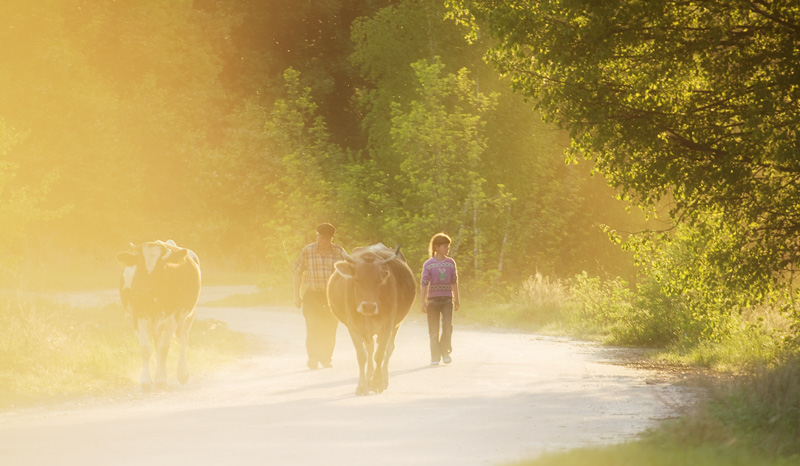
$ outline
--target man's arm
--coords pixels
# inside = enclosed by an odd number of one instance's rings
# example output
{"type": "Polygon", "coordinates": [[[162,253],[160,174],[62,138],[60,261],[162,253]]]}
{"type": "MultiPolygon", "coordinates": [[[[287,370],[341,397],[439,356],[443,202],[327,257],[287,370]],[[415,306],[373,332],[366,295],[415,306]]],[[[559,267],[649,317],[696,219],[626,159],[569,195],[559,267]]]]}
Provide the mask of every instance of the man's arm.
{"type": "Polygon", "coordinates": [[[302,281],[303,274],[303,270],[298,270],[293,273],[294,300],[295,304],[297,308],[301,308],[302,304],[302,298],[300,293],[302,281]]]}
{"type": "Polygon", "coordinates": [[[454,259],[453,262],[453,268],[452,287],[453,301],[454,311],[458,310],[460,306],[460,302],[458,282],[458,273],[457,266],[454,259]]]}

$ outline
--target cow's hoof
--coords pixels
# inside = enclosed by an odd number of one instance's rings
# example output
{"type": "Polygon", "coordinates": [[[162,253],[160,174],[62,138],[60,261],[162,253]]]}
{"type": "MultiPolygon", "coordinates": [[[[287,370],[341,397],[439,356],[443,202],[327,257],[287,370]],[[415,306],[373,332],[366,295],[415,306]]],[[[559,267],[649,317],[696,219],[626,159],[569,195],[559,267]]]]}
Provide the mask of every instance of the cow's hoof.
{"type": "Polygon", "coordinates": [[[355,393],[358,396],[365,396],[369,394],[369,390],[367,387],[363,386],[358,386],[355,393]]]}
{"type": "Polygon", "coordinates": [[[375,392],[380,393],[385,390],[388,384],[384,382],[383,377],[377,375],[370,381],[370,389],[375,392]]]}
{"type": "Polygon", "coordinates": [[[148,384],[141,384],[141,391],[144,393],[149,393],[153,391],[153,389],[152,384],[146,383],[148,384]]]}
{"type": "Polygon", "coordinates": [[[162,391],[167,389],[167,383],[165,382],[156,382],[154,385],[154,386],[156,390],[160,390],[162,391]]]}
{"type": "Polygon", "coordinates": [[[178,380],[181,385],[185,384],[188,382],[189,376],[188,374],[179,374],[178,376],[178,380]]]}
{"type": "Polygon", "coordinates": [[[388,383],[378,383],[373,386],[371,389],[377,393],[381,393],[387,389],[388,387],[388,383]]]}

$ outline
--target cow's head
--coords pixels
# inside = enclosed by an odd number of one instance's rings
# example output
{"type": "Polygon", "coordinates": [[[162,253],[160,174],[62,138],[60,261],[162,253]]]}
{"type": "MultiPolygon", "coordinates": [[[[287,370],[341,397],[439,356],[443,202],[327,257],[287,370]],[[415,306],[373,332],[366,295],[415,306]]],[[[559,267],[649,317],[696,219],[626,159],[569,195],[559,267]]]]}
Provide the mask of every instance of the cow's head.
{"type": "Polygon", "coordinates": [[[353,280],[353,289],[355,293],[355,300],[358,304],[357,309],[359,313],[369,316],[373,316],[378,314],[379,297],[385,285],[391,276],[391,272],[388,264],[395,259],[400,251],[400,245],[390,257],[383,259],[373,252],[362,254],[355,258],[345,254],[345,260],[337,262],[335,266],[338,273],[344,277],[353,280]]]}
{"type": "Polygon", "coordinates": [[[159,241],[142,243],[138,245],[131,244],[131,250],[118,253],[116,257],[119,263],[124,267],[123,272],[123,289],[129,289],[132,287],[134,278],[140,271],[140,279],[145,276],[149,277],[168,266],[183,263],[189,253],[189,249],[178,248],[172,240],[167,242],[159,241]]]}
{"type": "Polygon", "coordinates": [[[398,256],[400,248],[399,245],[392,256],[384,259],[372,252],[365,253],[356,258],[345,255],[346,260],[335,263],[336,272],[353,281],[355,296],[355,300],[358,304],[357,311],[363,315],[372,316],[377,315],[379,311],[379,297],[383,288],[391,276],[391,272],[388,264],[398,256]]]}

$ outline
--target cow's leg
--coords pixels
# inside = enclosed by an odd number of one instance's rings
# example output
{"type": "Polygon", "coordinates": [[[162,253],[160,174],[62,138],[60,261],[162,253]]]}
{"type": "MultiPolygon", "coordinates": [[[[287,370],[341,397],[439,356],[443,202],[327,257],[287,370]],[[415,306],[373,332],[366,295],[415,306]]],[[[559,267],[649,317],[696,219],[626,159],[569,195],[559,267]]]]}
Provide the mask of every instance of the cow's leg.
{"type": "Polygon", "coordinates": [[[367,353],[367,366],[366,377],[368,381],[372,380],[375,370],[374,358],[375,352],[375,344],[373,336],[369,336],[365,342],[367,353]]]}
{"type": "Polygon", "coordinates": [[[399,327],[395,327],[391,332],[388,343],[386,351],[386,355],[382,367],[384,375],[382,389],[384,390],[388,388],[389,374],[388,365],[389,367],[389,362],[395,348],[395,342],[397,334],[398,328],[399,327]]]}
{"type": "Polygon", "coordinates": [[[147,391],[151,389],[152,381],[150,371],[150,365],[151,347],[148,329],[152,324],[147,319],[141,318],[136,321],[136,332],[140,347],[142,362],[142,370],[140,380],[140,386],[143,391],[147,391]]]}
{"type": "Polygon", "coordinates": [[[379,393],[388,388],[388,361],[394,346],[394,332],[390,331],[381,331],[378,336],[378,343],[375,355],[376,369],[370,384],[371,389],[379,393]]]}
{"type": "Polygon", "coordinates": [[[366,369],[368,352],[367,351],[366,343],[361,336],[357,334],[357,332],[351,330],[350,335],[354,345],[359,366],[359,379],[356,391],[356,395],[366,395],[370,392],[367,383],[366,369]]]}
{"type": "Polygon", "coordinates": [[[186,350],[189,331],[193,321],[194,314],[193,312],[183,319],[177,329],[177,336],[180,347],[180,352],[177,371],[178,380],[181,384],[185,384],[188,380],[189,376],[188,362],[186,356],[186,350]]]}
{"type": "Polygon", "coordinates": [[[157,362],[155,384],[156,388],[165,388],[167,379],[166,374],[166,366],[167,358],[172,338],[175,334],[175,330],[177,325],[175,315],[163,318],[159,321],[157,333],[158,336],[156,348],[157,352],[157,362]]]}

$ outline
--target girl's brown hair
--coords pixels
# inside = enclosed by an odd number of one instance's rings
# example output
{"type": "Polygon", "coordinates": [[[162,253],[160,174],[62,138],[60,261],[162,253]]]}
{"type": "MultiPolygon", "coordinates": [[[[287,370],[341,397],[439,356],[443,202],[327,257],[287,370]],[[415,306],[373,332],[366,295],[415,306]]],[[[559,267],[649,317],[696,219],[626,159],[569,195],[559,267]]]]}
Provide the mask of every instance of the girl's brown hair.
{"type": "Polygon", "coordinates": [[[442,244],[451,244],[451,238],[444,233],[437,233],[431,238],[428,250],[430,257],[433,257],[435,253],[435,249],[442,244]]]}

